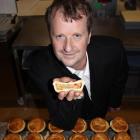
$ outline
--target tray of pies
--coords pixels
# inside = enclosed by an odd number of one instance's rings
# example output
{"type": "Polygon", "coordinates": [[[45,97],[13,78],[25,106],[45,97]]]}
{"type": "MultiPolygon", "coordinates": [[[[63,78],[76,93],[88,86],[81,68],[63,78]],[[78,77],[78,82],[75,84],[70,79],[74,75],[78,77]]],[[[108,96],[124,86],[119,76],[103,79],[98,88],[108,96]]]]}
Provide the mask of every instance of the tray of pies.
{"type": "Polygon", "coordinates": [[[132,140],[132,138],[129,130],[129,126],[127,122],[123,117],[118,116],[109,121],[103,118],[99,117],[93,119],[89,121],[86,121],[80,117],[77,121],[73,129],[72,130],[66,131],[53,125],[50,121],[48,122],[47,122],[43,119],[39,117],[33,118],[29,121],[25,121],[21,118],[13,118],[9,120],[7,124],[7,128],[6,132],[4,136],[1,140],[132,140]]]}

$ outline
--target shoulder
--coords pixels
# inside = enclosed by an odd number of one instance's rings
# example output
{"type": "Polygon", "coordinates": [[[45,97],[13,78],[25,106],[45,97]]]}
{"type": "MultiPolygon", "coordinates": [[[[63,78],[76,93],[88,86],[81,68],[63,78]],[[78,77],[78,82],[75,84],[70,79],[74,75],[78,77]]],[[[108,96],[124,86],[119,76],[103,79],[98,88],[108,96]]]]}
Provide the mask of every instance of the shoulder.
{"type": "Polygon", "coordinates": [[[46,48],[36,49],[38,50],[33,50],[29,55],[26,60],[26,65],[28,66],[35,65],[39,65],[37,64],[42,65],[44,65],[42,64],[47,63],[53,59],[53,55],[52,48],[51,46],[47,46],[46,48]]]}
{"type": "Polygon", "coordinates": [[[91,39],[88,49],[89,49],[89,52],[104,53],[104,54],[106,53],[109,54],[107,53],[111,54],[110,53],[116,54],[119,53],[124,52],[124,49],[122,41],[119,39],[114,37],[101,35],[97,35],[99,36],[92,36],[91,39]]]}

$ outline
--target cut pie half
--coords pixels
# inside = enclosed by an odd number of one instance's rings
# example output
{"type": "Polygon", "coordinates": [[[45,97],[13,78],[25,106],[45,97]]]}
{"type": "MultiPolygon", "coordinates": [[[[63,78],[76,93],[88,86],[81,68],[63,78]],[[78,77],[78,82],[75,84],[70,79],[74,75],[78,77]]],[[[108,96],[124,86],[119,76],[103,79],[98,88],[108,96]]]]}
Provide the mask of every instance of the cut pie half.
{"type": "Polygon", "coordinates": [[[88,140],[88,137],[85,135],[81,133],[74,133],[76,134],[72,134],[69,138],[69,140],[88,140]]]}
{"type": "Polygon", "coordinates": [[[23,130],[25,127],[25,121],[21,118],[13,118],[9,120],[8,124],[8,128],[9,132],[14,133],[18,133],[22,131],[23,131],[23,130]]]}
{"type": "Polygon", "coordinates": [[[128,124],[124,118],[118,116],[116,117],[112,120],[110,122],[110,127],[116,132],[127,132],[128,130],[128,124]]]}
{"type": "Polygon", "coordinates": [[[10,133],[6,135],[3,140],[22,140],[22,138],[20,134],[10,133]]]}
{"type": "Polygon", "coordinates": [[[69,82],[65,83],[67,82],[54,81],[53,84],[55,91],[59,93],[59,92],[66,91],[71,91],[69,90],[78,91],[82,91],[83,90],[84,82],[83,80],[78,80],[73,82],[69,82]]]}
{"type": "Polygon", "coordinates": [[[44,140],[42,135],[38,133],[31,133],[24,139],[27,140],[44,140]]]}
{"type": "Polygon", "coordinates": [[[60,133],[64,131],[64,130],[56,126],[54,126],[50,121],[48,124],[48,128],[50,132],[55,133],[60,133]]]}
{"type": "Polygon", "coordinates": [[[97,133],[98,132],[105,132],[109,129],[109,125],[108,121],[107,121],[104,119],[100,117],[99,117],[92,119],[90,123],[90,126],[91,130],[97,133]]]}
{"type": "Polygon", "coordinates": [[[59,133],[53,133],[49,135],[46,140],[65,140],[65,136],[63,134],[59,133]]]}
{"type": "Polygon", "coordinates": [[[87,127],[87,123],[84,119],[80,118],[79,117],[73,129],[72,128],[72,132],[77,133],[84,133],[82,132],[86,131],[87,127]]]}
{"type": "Polygon", "coordinates": [[[45,121],[41,118],[37,117],[32,119],[28,122],[27,127],[28,131],[32,133],[39,133],[43,131],[45,129],[46,125],[45,121]]]}
{"type": "Polygon", "coordinates": [[[103,133],[97,133],[91,137],[91,140],[110,140],[109,136],[107,134],[103,133]]]}
{"type": "Polygon", "coordinates": [[[119,132],[121,133],[117,133],[114,137],[113,140],[132,140],[131,136],[126,132],[119,132]]]}

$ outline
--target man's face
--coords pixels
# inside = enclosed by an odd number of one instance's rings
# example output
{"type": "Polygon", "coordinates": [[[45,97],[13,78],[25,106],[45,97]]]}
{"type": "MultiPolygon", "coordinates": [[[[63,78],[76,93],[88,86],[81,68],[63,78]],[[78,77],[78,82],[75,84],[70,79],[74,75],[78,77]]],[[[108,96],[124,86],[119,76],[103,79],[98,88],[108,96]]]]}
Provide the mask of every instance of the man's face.
{"type": "Polygon", "coordinates": [[[85,67],[86,61],[86,52],[87,46],[90,41],[91,33],[88,32],[87,27],[87,19],[85,15],[84,17],[79,20],[72,20],[65,21],[65,20],[61,11],[59,10],[58,10],[55,15],[52,19],[51,25],[51,29],[50,31],[53,48],[56,56],[65,66],[67,66],[71,67],[75,69],[82,69],[85,67]]]}

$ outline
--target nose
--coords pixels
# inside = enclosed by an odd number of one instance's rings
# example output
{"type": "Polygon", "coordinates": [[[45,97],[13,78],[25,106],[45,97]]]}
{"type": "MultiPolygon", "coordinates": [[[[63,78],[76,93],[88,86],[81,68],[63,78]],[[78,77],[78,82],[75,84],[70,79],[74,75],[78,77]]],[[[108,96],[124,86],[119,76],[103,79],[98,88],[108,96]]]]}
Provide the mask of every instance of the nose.
{"type": "Polygon", "coordinates": [[[72,39],[68,38],[65,40],[64,51],[66,52],[70,52],[72,49],[71,40],[72,39]]]}

